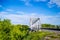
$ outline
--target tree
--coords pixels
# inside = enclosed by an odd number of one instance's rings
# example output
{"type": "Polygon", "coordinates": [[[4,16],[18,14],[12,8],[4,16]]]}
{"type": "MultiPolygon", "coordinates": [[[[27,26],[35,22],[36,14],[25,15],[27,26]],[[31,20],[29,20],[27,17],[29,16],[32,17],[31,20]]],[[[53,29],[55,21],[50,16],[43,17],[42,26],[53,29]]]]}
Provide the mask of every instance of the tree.
{"type": "Polygon", "coordinates": [[[49,24],[42,24],[42,26],[41,24],[42,28],[56,28],[55,25],[49,24]]]}

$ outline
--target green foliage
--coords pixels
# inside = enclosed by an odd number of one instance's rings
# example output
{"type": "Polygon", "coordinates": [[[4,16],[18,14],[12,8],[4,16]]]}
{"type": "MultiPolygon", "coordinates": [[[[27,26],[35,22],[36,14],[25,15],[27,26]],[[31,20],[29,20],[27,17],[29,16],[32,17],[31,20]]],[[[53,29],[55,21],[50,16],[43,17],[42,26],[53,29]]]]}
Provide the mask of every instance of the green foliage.
{"type": "MultiPolygon", "coordinates": [[[[43,40],[46,35],[51,34],[48,32],[42,32],[36,31],[38,32],[33,32],[29,31],[29,26],[25,25],[19,25],[21,24],[13,25],[12,25],[11,21],[7,19],[3,19],[5,20],[0,20],[0,40],[43,40]]],[[[48,26],[50,25],[45,25],[48,26]]],[[[44,24],[43,26],[45,26],[44,24]]]]}
{"type": "Polygon", "coordinates": [[[58,25],[46,24],[42,24],[42,26],[41,24],[42,28],[49,28],[60,29],[60,26],[58,25]]]}
{"type": "Polygon", "coordinates": [[[18,24],[19,25],[12,25],[10,21],[11,20],[5,19],[4,20],[0,20],[0,40],[21,40],[26,36],[28,32],[28,28],[30,28],[26,25],[22,25],[18,24]]]}

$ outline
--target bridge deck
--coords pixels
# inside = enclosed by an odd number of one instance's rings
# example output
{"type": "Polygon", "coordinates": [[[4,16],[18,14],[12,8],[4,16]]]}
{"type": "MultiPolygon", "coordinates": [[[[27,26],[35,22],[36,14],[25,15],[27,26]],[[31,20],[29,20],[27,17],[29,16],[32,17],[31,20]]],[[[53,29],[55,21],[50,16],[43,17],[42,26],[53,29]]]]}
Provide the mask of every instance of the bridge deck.
{"type": "Polygon", "coordinates": [[[60,29],[48,28],[40,28],[42,29],[49,30],[60,31],[60,29]]]}
{"type": "Polygon", "coordinates": [[[60,33],[60,29],[56,29],[46,28],[41,28],[41,31],[47,31],[51,32],[60,33]]]}

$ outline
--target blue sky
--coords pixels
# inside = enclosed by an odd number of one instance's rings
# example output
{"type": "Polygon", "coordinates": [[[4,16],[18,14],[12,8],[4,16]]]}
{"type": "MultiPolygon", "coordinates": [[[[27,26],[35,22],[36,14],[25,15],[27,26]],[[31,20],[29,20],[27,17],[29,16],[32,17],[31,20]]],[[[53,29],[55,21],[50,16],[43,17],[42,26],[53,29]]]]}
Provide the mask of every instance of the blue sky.
{"type": "Polygon", "coordinates": [[[39,17],[41,19],[41,23],[46,23],[53,24],[60,25],[60,0],[0,0],[0,18],[4,19],[2,18],[6,19],[10,19],[13,24],[25,24],[29,25],[29,21],[30,17],[39,17]]]}

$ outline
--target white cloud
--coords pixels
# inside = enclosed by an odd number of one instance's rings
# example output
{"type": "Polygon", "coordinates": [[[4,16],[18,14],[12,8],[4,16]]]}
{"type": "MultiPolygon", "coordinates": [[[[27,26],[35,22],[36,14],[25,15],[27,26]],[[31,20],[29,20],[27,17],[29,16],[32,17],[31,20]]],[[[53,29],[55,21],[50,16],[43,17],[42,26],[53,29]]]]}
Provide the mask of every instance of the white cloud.
{"type": "Polygon", "coordinates": [[[32,6],[31,2],[30,4],[31,1],[38,2],[43,1],[41,2],[46,2],[48,0],[19,0],[23,2],[24,2],[26,6],[32,6]]]}
{"type": "Polygon", "coordinates": [[[25,15],[27,14],[22,15],[18,14],[20,15],[16,14],[7,14],[7,12],[0,12],[1,14],[0,13],[0,18],[5,19],[3,18],[8,19],[10,19],[11,20],[13,24],[28,24],[28,21],[30,20],[28,20],[30,16],[28,15],[30,14],[25,15]]]}
{"type": "Polygon", "coordinates": [[[27,24],[26,21],[27,23],[26,19],[28,18],[24,15],[18,15],[14,14],[10,14],[8,15],[4,15],[4,17],[9,19],[12,20],[12,23],[17,24],[27,24]]]}
{"type": "Polygon", "coordinates": [[[49,8],[51,8],[55,6],[56,5],[48,4],[50,3],[47,4],[49,8]]]}
{"type": "Polygon", "coordinates": [[[26,2],[25,5],[27,6],[31,6],[33,5],[28,2],[26,2]]]}
{"type": "Polygon", "coordinates": [[[60,23],[59,19],[60,21],[60,16],[56,15],[54,16],[50,16],[42,15],[41,17],[40,15],[41,21],[41,23],[45,23],[54,24],[58,25],[56,24],[60,25],[59,21],[60,23]]]}
{"type": "MultiPolygon", "coordinates": [[[[60,7],[60,0],[51,0],[47,3],[49,8],[50,8],[55,6],[60,7]]],[[[22,1],[26,4],[24,5],[31,6],[33,5],[30,3],[32,0],[19,0],[22,1]]],[[[45,2],[49,0],[47,0],[33,0],[35,2],[45,2]]]]}
{"type": "Polygon", "coordinates": [[[26,6],[32,6],[32,4],[30,4],[30,1],[32,0],[19,0],[23,2],[24,2],[26,6]]]}
{"type": "Polygon", "coordinates": [[[24,12],[20,11],[16,11],[17,14],[23,14],[21,15],[26,14],[24,12]]]}
{"type": "Polygon", "coordinates": [[[50,2],[47,2],[51,5],[56,4],[59,8],[60,6],[60,0],[50,0],[50,2]]]}
{"type": "Polygon", "coordinates": [[[15,10],[10,9],[6,9],[6,11],[11,12],[15,10]]]}
{"type": "MultiPolygon", "coordinates": [[[[42,14],[32,13],[26,14],[26,13],[22,15],[18,14],[20,15],[16,14],[7,14],[7,12],[0,12],[2,16],[2,18],[6,18],[11,20],[13,24],[25,24],[29,25],[30,16],[31,17],[35,16],[33,17],[39,17],[41,19],[41,23],[45,23],[56,24],[60,24],[60,16],[59,15],[51,16],[47,16],[42,14]]],[[[23,11],[23,13],[24,13],[24,12],[23,11]]],[[[1,16],[0,15],[0,17],[1,17],[1,16]]]]}
{"type": "Polygon", "coordinates": [[[1,12],[0,11],[0,15],[4,15],[9,13],[7,12],[3,12],[5,11],[1,12]]]}

